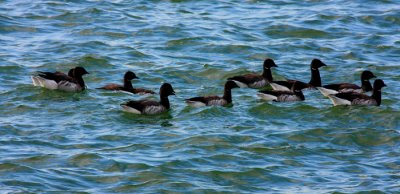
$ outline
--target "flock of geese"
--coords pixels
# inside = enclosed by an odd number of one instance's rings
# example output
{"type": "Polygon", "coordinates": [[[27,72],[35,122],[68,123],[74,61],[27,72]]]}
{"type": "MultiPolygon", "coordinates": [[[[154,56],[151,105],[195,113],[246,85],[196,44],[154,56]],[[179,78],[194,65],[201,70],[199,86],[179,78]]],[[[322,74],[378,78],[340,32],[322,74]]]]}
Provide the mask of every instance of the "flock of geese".
{"type": "MultiPolygon", "coordinates": [[[[376,79],[372,86],[369,80],[376,77],[371,71],[366,70],[361,73],[361,86],[350,83],[341,83],[325,85],[321,85],[321,79],[319,69],[327,65],[318,59],[313,59],[310,65],[311,75],[311,80],[307,83],[296,80],[276,81],[273,79],[271,69],[277,66],[273,60],[268,58],[264,61],[262,74],[250,74],[240,75],[228,78],[225,84],[223,96],[205,96],[189,98],[185,100],[187,104],[194,107],[219,105],[217,106],[223,106],[232,103],[232,97],[231,90],[234,88],[262,88],[270,85],[273,90],[260,90],[258,96],[262,99],[269,101],[285,102],[302,101],[306,100],[302,90],[308,88],[318,89],[322,94],[330,99],[334,106],[341,105],[372,105],[379,106],[381,103],[381,89],[387,85],[380,79],[376,79]],[[364,94],[367,92],[372,92],[371,96],[364,94]]],[[[79,66],[70,70],[67,74],[60,72],[38,72],[31,77],[34,86],[38,86],[54,90],[56,89],[71,92],[77,92],[85,90],[86,86],[82,76],[89,74],[84,68],[79,66]]],[[[170,104],[167,96],[175,95],[173,87],[168,83],[162,83],[159,93],[160,97],[160,102],[149,100],[131,100],[120,105],[125,111],[137,114],[157,114],[170,110],[170,104]]],[[[155,94],[155,92],[147,89],[133,87],[131,81],[138,78],[135,73],[129,71],[125,73],[123,85],[115,84],[109,84],[97,89],[127,92],[135,94],[155,94]]]]}

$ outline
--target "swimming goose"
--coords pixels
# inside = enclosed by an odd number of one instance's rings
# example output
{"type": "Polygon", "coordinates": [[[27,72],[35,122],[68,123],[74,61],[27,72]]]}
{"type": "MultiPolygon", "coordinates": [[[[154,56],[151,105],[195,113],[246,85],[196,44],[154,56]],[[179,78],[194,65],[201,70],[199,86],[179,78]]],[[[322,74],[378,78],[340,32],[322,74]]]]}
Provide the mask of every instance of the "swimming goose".
{"type": "Polygon", "coordinates": [[[309,87],[309,85],[305,83],[297,81],[295,81],[295,82],[292,86],[291,91],[281,90],[266,90],[260,91],[257,95],[261,98],[265,100],[271,101],[284,102],[303,101],[306,100],[302,92],[302,89],[309,87]]]}
{"type": "Polygon", "coordinates": [[[362,93],[372,91],[372,86],[369,80],[376,77],[371,71],[366,70],[362,72],[361,77],[361,87],[355,84],[347,83],[332,84],[321,86],[323,87],[317,87],[318,90],[325,96],[326,96],[339,93],[350,92],[362,93]]]}
{"type": "Polygon", "coordinates": [[[69,69],[68,75],[65,74],[61,72],[37,72],[37,75],[31,76],[32,81],[34,86],[38,86],[54,90],[56,89],[71,92],[77,92],[81,91],[85,89],[85,84],[83,79],[82,76],[86,74],[90,74],[82,67],[76,67],[70,70],[69,69]]]}
{"type": "MultiPolygon", "coordinates": [[[[310,65],[311,74],[311,78],[308,84],[310,88],[316,87],[320,87],[321,85],[321,79],[319,69],[320,67],[327,66],[327,65],[320,60],[318,59],[313,59],[310,65]]],[[[290,89],[292,86],[297,80],[288,80],[286,81],[274,81],[270,83],[270,84],[274,91],[275,90],[286,91],[290,91],[290,89]]],[[[307,83],[301,82],[305,84],[307,83]]]]}
{"type": "Polygon", "coordinates": [[[224,88],[224,93],[222,97],[218,96],[206,96],[190,98],[185,100],[188,105],[193,107],[210,106],[216,105],[218,106],[222,106],[233,103],[232,102],[232,98],[231,91],[233,88],[239,88],[239,87],[234,81],[230,81],[230,80],[226,82],[224,88]]]}
{"type": "Polygon", "coordinates": [[[160,101],[142,100],[136,101],[132,100],[122,104],[121,105],[124,111],[136,114],[149,114],[147,115],[155,114],[159,114],[167,111],[170,109],[170,105],[169,101],[168,96],[172,95],[176,95],[170,83],[164,83],[160,88],[159,95],[160,93],[160,101]]]}
{"type": "Polygon", "coordinates": [[[370,96],[360,93],[350,92],[333,94],[328,96],[329,98],[332,102],[334,106],[343,105],[363,105],[376,106],[380,106],[381,102],[381,91],[383,87],[386,87],[386,84],[380,79],[376,79],[373,86],[372,95],[370,96]]]}
{"type": "Polygon", "coordinates": [[[271,70],[272,67],[278,67],[272,59],[268,58],[267,60],[266,58],[263,64],[263,72],[261,75],[257,74],[247,74],[228,78],[228,80],[231,80],[235,82],[238,86],[242,88],[246,87],[253,88],[260,88],[266,86],[269,82],[273,81],[271,70]]]}
{"type": "Polygon", "coordinates": [[[123,82],[124,80],[124,85],[114,84],[109,84],[105,86],[96,89],[111,90],[122,91],[131,93],[136,94],[156,94],[153,91],[141,88],[133,88],[131,81],[133,79],[138,79],[138,78],[135,73],[134,73],[131,71],[127,71],[124,76],[123,82]]]}

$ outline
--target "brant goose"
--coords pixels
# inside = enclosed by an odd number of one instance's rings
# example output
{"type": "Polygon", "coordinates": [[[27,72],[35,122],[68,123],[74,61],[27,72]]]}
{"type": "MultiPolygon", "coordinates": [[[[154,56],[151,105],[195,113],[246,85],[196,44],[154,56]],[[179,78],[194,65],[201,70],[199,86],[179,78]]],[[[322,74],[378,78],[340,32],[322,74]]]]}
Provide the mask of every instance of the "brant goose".
{"type": "Polygon", "coordinates": [[[150,90],[139,88],[133,88],[131,81],[133,79],[139,79],[136,75],[136,74],[131,71],[127,71],[124,76],[124,80],[123,78],[124,83],[123,85],[115,84],[109,84],[105,86],[96,89],[111,90],[113,90],[126,92],[136,94],[154,94],[156,93],[150,90]]]}
{"type": "MultiPolygon", "coordinates": [[[[321,85],[321,80],[319,70],[320,67],[327,66],[327,65],[320,60],[318,59],[313,59],[310,65],[311,73],[311,78],[308,84],[310,88],[316,87],[320,87],[321,85]]],[[[270,84],[273,89],[273,90],[286,91],[290,91],[290,88],[292,88],[292,85],[298,80],[289,80],[285,81],[274,81],[270,83],[270,84]]],[[[306,84],[303,82],[302,82],[302,83],[306,84]]]]}
{"type": "Polygon", "coordinates": [[[266,86],[269,82],[273,81],[271,70],[272,67],[278,67],[272,59],[268,58],[269,59],[265,59],[263,66],[263,72],[261,75],[257,74],[247,74],[228,78],[228,80],[231,80],[235,82],[238,86],[242,88],[246,87],[253,88],[260,88],[266,86]]]}
{"type": "Polygon", "coordinates": [[[37,75],[31,76],[32,81],[34,86],[38,86],[54,90],[56,89],[71,92],[77,92],[81,91],[85,89],[85,84],[83,79],[82,76],[86,74],[90,74],[82,67],[76,67],[70,70],[69,69],[68,75],[65,74],[61,72],[37,72],[37,75]]]}
{"type": "Polygon", "coordinates": [[[351,92],[333,94],[328,96],[329,98],[332,102],[334,106],[341,105],[363,105],[380,106],[381,102],[381,89],[387,85],[380,79],[376,79],[378,80],[375,80],[371,96],[366,95],[361,93],[351,92]]]}
{"type": "Polygon", "coordinates": [[[369,80],[376,77],[371,71],[366,70],[362,72],[361,77],[361,87],[355,84],[347,83],[332,84],[321,86],[323,87],[317,87],[318,90],[326,97],[330,95],[340,93],[351,92],[362,93],[372,91],[372,86],[369,80]]]}
{"type": "Polygon", "coordinates": [[[196,97],[188,99],[185,100],[187,104],[193,107],[210,106],[216,105],[218,106],[222,106],[233,103],[232,102],[232,100],[231,89],[235,88],[239,88],[238,84],[236,84],[236,82],[230,80],[226,82],[224,88],[224,93],[222,97],[218,96],[210,96],[196,97]]]}
{"type": "Polygon", "coordinates": [[[295,82],[292,86],[291,91],[281,90],[271,90],[273,91],[267,90],[259,91],[258,96],[265,100],[271,101],[284,102],[300,101],[304,101],[306,99],[305,98],[301,90],[310,86],[307,84],[302,82],[296,81],[295,82]]]}
{"type": "Polygon", "coordinates": [[[134,101],[132,100],[125,103],[121,104],[121,106],[125,111],[136,114],[157,114],[165,112],[169,110],[170,108],[170,104],[168,98],[168,96],[172,95],[176,95],[170,83],[164,83],[160,88],[160,100],[159,102],[148,100],[144,100],[134,101]]]}

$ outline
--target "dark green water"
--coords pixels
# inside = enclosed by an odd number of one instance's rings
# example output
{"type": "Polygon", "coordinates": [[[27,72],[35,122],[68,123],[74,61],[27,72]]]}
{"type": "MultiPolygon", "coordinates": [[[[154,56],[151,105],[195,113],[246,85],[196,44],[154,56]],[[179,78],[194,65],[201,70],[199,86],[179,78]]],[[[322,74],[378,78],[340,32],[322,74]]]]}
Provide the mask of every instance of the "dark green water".
{"type": "Polygon", "coordinates": [[[373,193],[398,193],[400,189],[400,113],[399,109],[400,3],[394,0],[346,0],[224,1],[0,1],[0,193],[32,192],[145,193],[351,193],[366,191],[373,193]],[[371,70],[389,86],[383,89],[383,102],[381,107],[332,107],[331,102],[316,91],[306,91],[306,102],[292,103],[267,103],[258,99],[255,90],[237,88],[233,94],[234,106],[228,107],[188,108],[182,99],[205,94],[221,94],[226,77],[251,72],[260,72],[262,61],[267,57],[273,58],[279,67],[272,72],[277,79],[292,78],[307,81],[310,76],[308,65],[313,58],[319,58],[329,66],[321,69],[322,83],[349,82],[359,83],[359,76],[362,70],[371,70]],[[133,70],[141,79],[133,82],[134,86],[157,90],[162,82],[170,82],[178,95],[171,97],[172,111],[156,116],[139,116],[121,112],[119,104],[129,99],[139,99],[143,97],[121,93],[99,91],[94,89],[107,83],[119,83],[126,70],[133,70]],[[57,70],[65,72],[76,65],[84,66],[91,74],[85,77],[89,89],[83,93],[73,94],[32,87],[30,75],[37,70],[57,70]]]}

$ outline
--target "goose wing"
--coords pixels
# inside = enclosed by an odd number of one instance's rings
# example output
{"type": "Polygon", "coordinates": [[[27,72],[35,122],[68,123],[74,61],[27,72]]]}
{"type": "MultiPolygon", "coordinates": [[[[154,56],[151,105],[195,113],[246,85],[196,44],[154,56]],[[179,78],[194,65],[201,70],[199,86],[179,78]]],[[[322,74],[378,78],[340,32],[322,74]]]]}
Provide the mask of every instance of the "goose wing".
{"type": "Polygon", "coordinates": [[[236,76],[228,78],[228,80],[232,80],[237,81],[244,83],[248,85],[252,83],[253,83],[263,80],[263,77],[261,75],[255,74],[246,74],[244,75],[236,76]]]}
{"type": "Polygon", "coordinates": [[[52,80],[58,83],[62,81],[73,82],[75,82],[74,78],[71,77],[61,72],[43,72],[39,71],[37,75],[43,78],[48,80],[52,80]]]}

